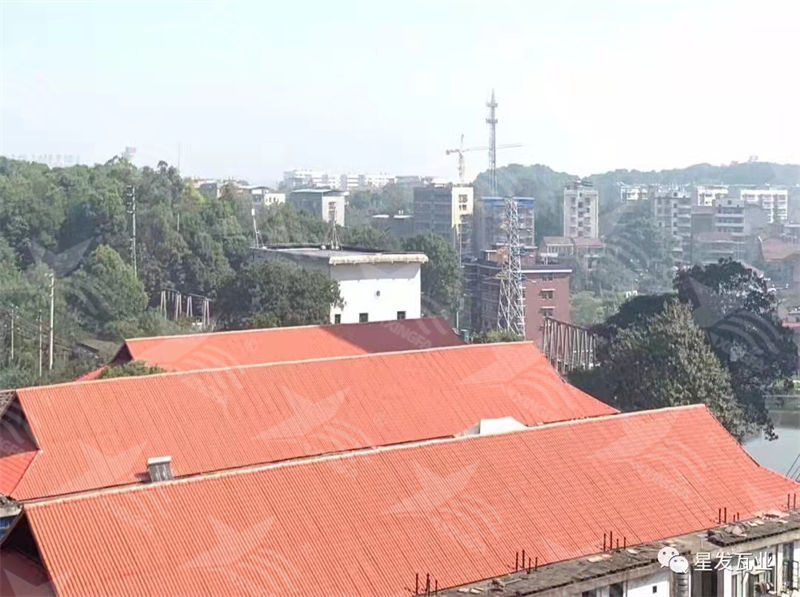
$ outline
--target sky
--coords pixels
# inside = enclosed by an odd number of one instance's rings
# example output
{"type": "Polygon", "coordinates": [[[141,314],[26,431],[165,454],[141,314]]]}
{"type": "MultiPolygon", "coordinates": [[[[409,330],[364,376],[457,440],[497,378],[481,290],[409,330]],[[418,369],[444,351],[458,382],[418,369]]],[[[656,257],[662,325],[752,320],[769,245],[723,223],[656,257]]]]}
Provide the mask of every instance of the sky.
{"type": "MultiPolygon", "coordinates": [[[[583,175],[621,168],[647,170],[746,160],[751,156],[770,161],[800,163],[800,3],[795,0],[593,0],[455,0],[195,1],[19,2],[0,0],[0,156],[77,156],[82,163],[103,162],[133,145],[138,165],[178,164],[185,176],[242,178],[269,185],[290,168],[457,177],[456,157],[444,155],[464,134],[466,147],[487,145],[486,101],[494,88],[498,103],[497,143],[524,145],[498,151],[498,165],[544,163],[557,170],[583,175]]],[[[472,177],[488,166],[486,151],[466,153],[467,172],[472,177]]]]}

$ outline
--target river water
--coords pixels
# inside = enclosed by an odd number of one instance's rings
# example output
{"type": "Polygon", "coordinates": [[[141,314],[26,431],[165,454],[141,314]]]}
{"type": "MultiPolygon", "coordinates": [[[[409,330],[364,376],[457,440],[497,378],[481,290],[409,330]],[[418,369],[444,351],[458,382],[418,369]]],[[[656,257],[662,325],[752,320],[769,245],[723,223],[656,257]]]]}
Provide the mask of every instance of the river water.
{"type": "Polygon", "coordinates": [[[745,450],[761,465],[782,474],[786,473],[800,453],[800,411],[779,411],[771,413],[778,439],[773,441],[766,440],[761,435],[747,439],[744,443],[745,450]]]}

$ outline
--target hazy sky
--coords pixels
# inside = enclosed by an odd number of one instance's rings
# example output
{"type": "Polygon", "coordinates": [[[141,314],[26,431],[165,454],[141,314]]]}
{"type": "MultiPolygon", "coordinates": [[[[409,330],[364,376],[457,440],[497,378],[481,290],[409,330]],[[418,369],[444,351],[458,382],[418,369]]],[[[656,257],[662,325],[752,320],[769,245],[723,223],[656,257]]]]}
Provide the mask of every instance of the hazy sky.
{"type": "MultiPolygon", "coordinates": [[[[633,1],[501,0],[214,2],[12,2],[1,0],[0,155],[78,154],[83,162],[105,161],[128,145],[138,147],[136,163],[178,162],[187,175],[244,177],[261,183],[277,180],[285,169],[300,167],[368,172],[417,173],[456,177],[456,158],[443,155],[464,133],[466,145],[486,145],[485,102],[494,86],[498,101],[498,143],[525,143],[525,147],[499,152],[499,163],[542,163],[581,175],[617,168],[661,169],[699,162],[725,163],[755,155],[766,160],[800,163],[800,1],[633,1]]],[[[487,166],[485,152],[468,153],[467,166],[473,175],[487,166]]]]}

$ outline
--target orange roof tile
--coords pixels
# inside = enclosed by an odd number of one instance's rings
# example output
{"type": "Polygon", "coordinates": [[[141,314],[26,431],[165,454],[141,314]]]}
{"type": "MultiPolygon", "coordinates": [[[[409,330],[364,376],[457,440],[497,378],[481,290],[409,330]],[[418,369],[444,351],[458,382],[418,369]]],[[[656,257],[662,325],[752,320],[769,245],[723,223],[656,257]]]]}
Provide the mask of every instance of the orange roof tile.
{"type": "MultiPolygon", "coordinates": [[[[409,595],[416,573],[430,573],[442,588],[503,574],[513,569],[515,551],[523,549],[542,564],[574,558],[601,551],[603,534],[611,531],[630,545],[662,539],[716,526],[719,507],[747,519],[764,511],[785,508],[787,493],[798,492],[800,485],[758,466],[701,405],[544,425],[534,429],[499,435],[446,440],[283,464],[27,504],[23,509],[43,562],[60,596],[153,595],[409,595]]],[[[22,523],[4,540],[3,551],[10,554],[25,537],[22,523]]]]}
{"type": "Polygon", "coordinates": [[[119,360],[137,360],[171,371],[181,371],[296,360],[420,349],[461,345],[465,342],[454,333],[443,317],[365,323],[274,328],[134,339],[126,340],[118,355],[119,360]]]}
{"type": "Polygon", "coordinates": [[[40,451],[10,494],[16,499],[28,499],[141,481],[148,457],[171,455],[173,471],[178,476],[306,456],[457,434],[484,418],[510,416],[527,425],[611,413],[616,410],[564,382],[532,343],[477,345],[190,372],[123,378],[19,389],[16,394],[40,451]]]}

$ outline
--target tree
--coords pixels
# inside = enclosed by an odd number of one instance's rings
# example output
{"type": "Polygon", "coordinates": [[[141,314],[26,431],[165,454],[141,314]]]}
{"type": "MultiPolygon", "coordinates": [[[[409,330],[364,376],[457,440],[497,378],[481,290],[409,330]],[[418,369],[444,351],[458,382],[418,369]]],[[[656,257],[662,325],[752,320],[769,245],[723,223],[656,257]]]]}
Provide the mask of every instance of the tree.
{"type": "Polygon", "coordinates": [[[329,323],[331,306],[342,304],[337,282],[332,281],[320,272],[307,270],[280,263],[269,262],[244,268],[227,279],[219,290],[217,304],[220,322],[225,329],[239,329],[329,323]]]}
{"type": "Polygon", "coordinates": [[[617,291],[634,290],[650,294],[666,291],[670,286],[672,277],[672,260],[667,241],[662,230],[655,225],[650,217],[644,216],[639,208],[622,215],[616,224],[606,237],[606,250],[593,276],[595,288],[598,292],[605,290],[617,291]]]}
{"type": "Polygon", "coordinates": [[[779,317],[777,299],[768,289],[766,281],[759,274],[737,262],[727,259],[715,264],[694,267],[679,273],[674,282],[680,299],[692,308],[695,322],[707,335],[714,352],[730,373],[736,397],[747,418],[762,427],[769,437],[774,437],[765,402],[767,394],[789,390],[798,360],[798,348],[789,329],[783,326],[779,317]]]}
{"type": "Polygon", "coordinates": [[[525,339],[521,336],[519,336],[508,330],[487,330],[473,337],[471,341],[476,344],[490,343],[511,342],[523,341],[525,339]]]}
{"type": "Polygon", "coordinates": [[[110,323],[140,316],[146,309],[148,301],[143,285],[135,276],[132,267],[125,263],[115,250],[105,245],[99,245],[77,272],[68,279],[68,290],[69,304],[76,312],[84,325],[96,331],[105,331],[110,323]]]}
{"type": "Polygon", "coordinates": [[[395,251],[399,249],[399,243],[397,239],[386,232],[369,225],[360,225],[362,226],[348,227],[343,229],[341,235],[341,243],[344,245],[374,250],[395,251]]]}
{"type": "Polygon", "coordinates": [[[309,243],[321,244],[325,239],[329,228],[327,223],[320,218],[302,210],[298,210],[287,204],[275,204],[259,211],[257,215],[257,224],[264,242],[268,244],[309,243]]]}
{"type": "Polygon", "coordinates": [[[698,403],[704,403],[725,427],[737,438],[742,438],[747,428],[746,420],[734,396],[729,374],[714,354],[703,332],[693,323],[691,309],[673,300],[666,303],[662,311],[638,324],[623,329],[612,339],[595,372],[595,378],[600,377],[602,383],[590,383],[586,373],[571,377],[572,381],[587,389],[597,390],[602,387],[600,398],[623,411],[632,411],[698,403]]]}
{"type": "Polygon", "coordinates": [[[421,266],[421,286],[423,311],[427,314],[453,314],[458,310],[460,302],[462,289],[462,282],[461,265],[457,255],[451,244],[433,233],[426,233],[403,240],[403,250],[425,253],[429,261],[421,266]]]}
{"type": "Polygon", "coordinates": [[[98,379],[104,379],[122,377],[150,375],[166,372],[165,370],[157,366],[149,366],[144,362],[135,360],[121,365],[107,367],[98,375],[98,379]]]}

